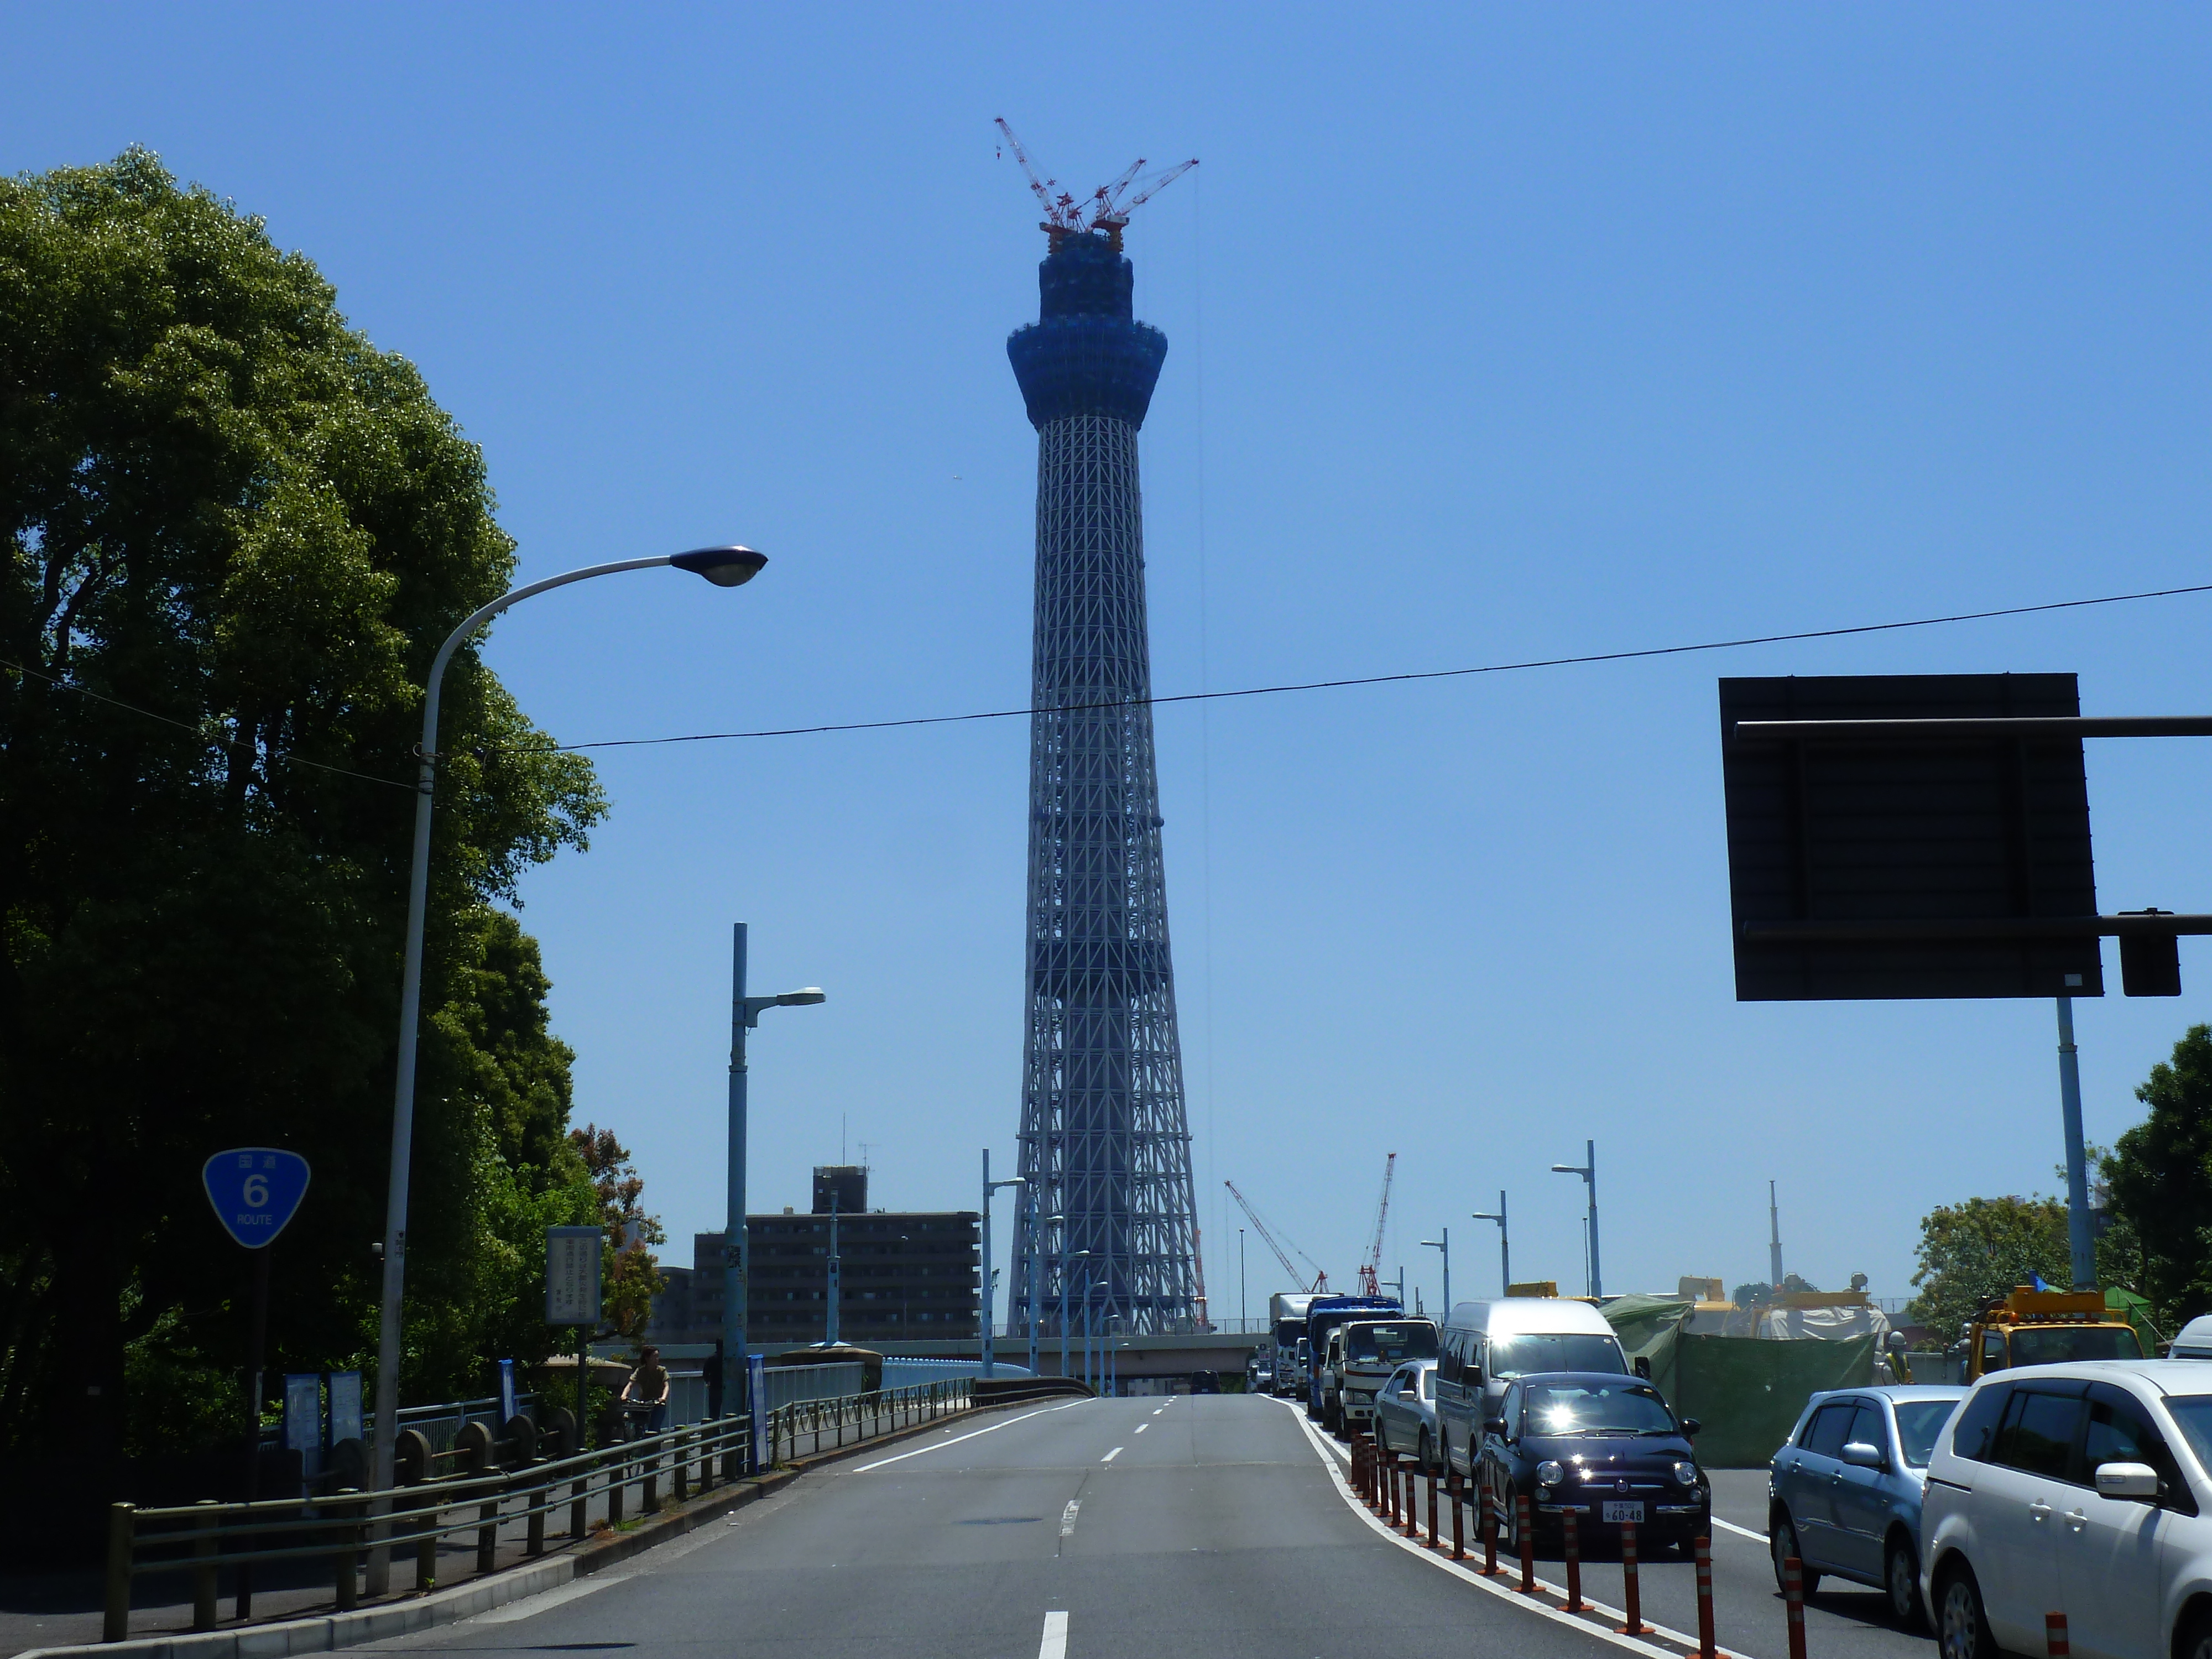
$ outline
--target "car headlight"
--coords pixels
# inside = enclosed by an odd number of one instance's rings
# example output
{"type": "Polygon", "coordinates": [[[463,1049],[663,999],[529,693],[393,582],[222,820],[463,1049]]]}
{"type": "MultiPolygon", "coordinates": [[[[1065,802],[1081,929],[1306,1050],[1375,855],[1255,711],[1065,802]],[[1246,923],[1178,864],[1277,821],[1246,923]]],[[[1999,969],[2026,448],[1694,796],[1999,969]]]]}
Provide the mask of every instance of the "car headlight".
{"type": "Polygon", "coordinates": [[[1673,1474],[1677,1482],[1686,1486],[1694,1487],[1698,1481],[1698,1468],[1693,1462],[1687,1461],[1677,1461],[1673,1467],[1673,1474]]]}
{"type": "Polygon", "coordinates": [[[1558,1461],[1547,1460],[1539,1463],[1536,1473],[1539,1484],[1545,1486],[1555,1486],[1564,1480],[1565,1468],[1558,1461]]]}

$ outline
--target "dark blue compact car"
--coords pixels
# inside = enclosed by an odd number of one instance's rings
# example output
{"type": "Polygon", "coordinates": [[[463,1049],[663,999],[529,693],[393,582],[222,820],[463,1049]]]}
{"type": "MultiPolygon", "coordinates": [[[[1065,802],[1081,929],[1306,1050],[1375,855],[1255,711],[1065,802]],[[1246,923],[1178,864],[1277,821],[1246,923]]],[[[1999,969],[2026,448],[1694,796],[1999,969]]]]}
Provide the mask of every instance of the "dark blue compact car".
{"type": "Polygon", "coordinates": [[[1686,1550],[1692,1538],[1710,1533],[1711,1490],[1690,1443],[1698,1423],[1677,1419],[1655,1386],[1640,1377],[1609,1373],[1535,1373],[1514,1379],[1486,1428],[1482,1457],[1491,1491],[1502,1498],[1504,1512],[1500,1531],[1513,1552],[1519,1550],[1517,1496],[1528,1496],[1538,1547],[1557,1547],[1571,1511],[1584,1548],[1595,1540],[1617,1542],[1623,1522],[1636,1522],[1640,1552],[1670,1547],[1686,1550]]]}

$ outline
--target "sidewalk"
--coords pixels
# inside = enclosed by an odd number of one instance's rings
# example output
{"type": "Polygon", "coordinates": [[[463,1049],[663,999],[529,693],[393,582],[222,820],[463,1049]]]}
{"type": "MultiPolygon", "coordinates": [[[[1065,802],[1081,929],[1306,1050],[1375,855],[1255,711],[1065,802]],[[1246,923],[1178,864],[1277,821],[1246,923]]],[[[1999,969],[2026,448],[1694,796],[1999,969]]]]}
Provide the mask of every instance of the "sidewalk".
{"type": "MultiPolygon", "coordinates": [[[[640,1516],[634,1486],[625,1519],[617,1529],[606,1527],[605,1497],[595,1493],[587,1504],[586,1536],[580,1540],[568,1534],[565,1510],[549,1522],[542,1555],[526,1556],[526,1524],[519,1519],[499,1528],[493,1576],[477,1573],[474,1535],[441,1541],[435,1583],[440,1591],[490,1583],[495,1575],[520,1565],[568,1562],[563,1576],[589,1572],[611,1556],[619,1558],[778,1489],[811,1468],[1001,1409],[988,1406],[839,1445],[825,1433],[770,1474],[716,1486],[681,1506],[665,1497],[657,1516],[640,1516]]],[[[104,1576],[97,1567],[73,1572],[0,1577],[0,1659],[34,1650],[100,1643],[101,1636],[104,1576]]],[[[235,1587],[232,1571],[218,1572],[218,1632],[236,1633],[284,1619],[326,1616],[336,1613],[335,1562],[309,1560],[262,1565],[255,1576],[252,1621],[242,1625],[232,1616],[235,1587]]],[[[143,1575],[134,1583],[130,1640],[134,1644],[191,1635],[192,1583],[188,1572],[143,1575]]],[[[392,1594],[378,1599],[362,1595],[356,1607],[364,1612],[419,1603],[410,1546],[392,1570],[392,1594]]]]}

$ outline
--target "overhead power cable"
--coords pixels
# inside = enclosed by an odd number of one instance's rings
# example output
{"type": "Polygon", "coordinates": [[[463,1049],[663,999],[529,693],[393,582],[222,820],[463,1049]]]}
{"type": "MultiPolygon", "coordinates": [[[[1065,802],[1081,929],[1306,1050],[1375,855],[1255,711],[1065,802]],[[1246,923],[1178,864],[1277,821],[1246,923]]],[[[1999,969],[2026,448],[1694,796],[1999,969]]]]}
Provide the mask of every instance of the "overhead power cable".
{"type": "Polygon", "coordinates": [[[986,721],[1096,708],[1152,707],[1516,672],[1539,669],[1626,661],[1881,633],[2211,592],[2212,583],[1888,622],[1433,670],[1414,671],[1048,707],[1031,706],[940,715],[604,740],[559,745],[565,751],[875,731],[986,721]]]}

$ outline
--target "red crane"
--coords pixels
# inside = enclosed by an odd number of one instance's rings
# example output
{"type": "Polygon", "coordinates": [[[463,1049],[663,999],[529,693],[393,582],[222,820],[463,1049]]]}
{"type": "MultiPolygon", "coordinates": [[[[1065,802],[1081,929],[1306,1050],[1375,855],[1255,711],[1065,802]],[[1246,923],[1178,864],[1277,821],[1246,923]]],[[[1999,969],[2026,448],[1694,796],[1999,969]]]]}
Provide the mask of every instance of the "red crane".
{"type": "MultiPolygon", "coordinates": [[[[1284,1243],[1266,1224],[1232,1181],[1224,1181],[1224,1184],[1259,1235],[1274,1254],[1292,1284],[1304,1283],[1304,1273],[1291,1261],[1284,1243]]],[[[1328,1289],[1327,1273],[1293,1243],[1288,1248],[1304,1259],[1315,1275],[1310,1288],[1313,1293],[1323,1293],[1328,1289]]]]}
{"type": "Polygon", "coordinates": [[[1385,1172],[1375,1224],[1373,1237],[1366,1256],[1358,1267],[1359,1293],[1370,1296],[1380,1296],[1379,1269],[1385,1238],[1385,1229],[1396,1155],[1394,1151],[1387,1155],[1385,1172]]]}
{"type": "Polygon", "coordinates": [[[1012,151],[1046,214],[1041,224],[1055,248],[1068,236],[1103,230],[1111,248],[1121,250],[1122,232],[1134,210],[1199,162],[1194,157],[1140,181],[1138,175],[1147,162],[1141,156],[1113,182],[1099,187],[1080,204],[1067,191],[1059,190],[1057,179],[1041,177],[1029,154],[1004,118],[996,118],[994,124],[1003,134],[1004,148],[1012,151]],[[1120,199],[1133,183],[1142,182],[1138,193],[1125,203],[1120,199]]]}

